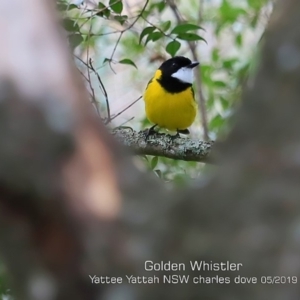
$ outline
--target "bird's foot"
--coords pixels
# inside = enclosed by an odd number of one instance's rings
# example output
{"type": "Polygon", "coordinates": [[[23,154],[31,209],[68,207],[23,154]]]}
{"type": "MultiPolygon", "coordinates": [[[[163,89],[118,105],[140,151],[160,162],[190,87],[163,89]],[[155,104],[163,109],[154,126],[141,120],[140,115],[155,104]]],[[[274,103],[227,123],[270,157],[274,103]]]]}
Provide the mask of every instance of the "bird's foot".
{"type": "Polygon", "coordinates": [[[153,129],[158,125],[156,124],[154,125],[148,129],[146,135],[145,140],[147,141],[150,135],[151,135],[155,133],[157,132],[153,129]]]}
{"type": "Polygon", "coordinates": [[[186,134],[184,135],[190,134],[190,131],[187,129],[179,129],[181,130],[177,129],[177,134],[181,133],[182,134],[186,134]]]}
{"type": "Polygon", "coordinates": [[[174,140],[178,138],[180,138],[180,134],[188,134],[190,133],[188,129],[177,129],[177,131],[175,135],[170,135],[172,140],[174,140]]]}

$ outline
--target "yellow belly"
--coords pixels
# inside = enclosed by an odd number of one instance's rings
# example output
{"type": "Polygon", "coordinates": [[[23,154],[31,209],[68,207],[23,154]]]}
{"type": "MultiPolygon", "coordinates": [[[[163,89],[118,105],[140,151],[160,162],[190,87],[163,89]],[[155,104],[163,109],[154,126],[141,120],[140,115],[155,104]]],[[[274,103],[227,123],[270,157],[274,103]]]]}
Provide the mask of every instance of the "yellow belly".
{"type": "Polygon", "coordinates": [[[146,113],[147,118],[153,123],[158,125],[159,127],[169,129],[167,130],[175,131],[178,129],[187,129],[194,121],[196,116],[197,110],[197,105],[194,99],[193,93],[191,88],[179,93],[171,94],[162,89],[155,78],[152,82],[150,82],[144,94],[145,107],[146,113]]]}

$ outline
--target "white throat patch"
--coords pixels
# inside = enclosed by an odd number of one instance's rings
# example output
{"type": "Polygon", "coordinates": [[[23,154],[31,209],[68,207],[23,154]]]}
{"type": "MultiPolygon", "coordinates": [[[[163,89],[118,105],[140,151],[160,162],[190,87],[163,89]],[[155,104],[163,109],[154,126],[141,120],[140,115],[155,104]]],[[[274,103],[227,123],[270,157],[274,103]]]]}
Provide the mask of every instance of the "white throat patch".
{"type": "Polygon", "coordinates": [[[193,68],[182,67],[176,72],[171,75],[172,77],[176,78],[185,83],[193,84],[193,68]]]}

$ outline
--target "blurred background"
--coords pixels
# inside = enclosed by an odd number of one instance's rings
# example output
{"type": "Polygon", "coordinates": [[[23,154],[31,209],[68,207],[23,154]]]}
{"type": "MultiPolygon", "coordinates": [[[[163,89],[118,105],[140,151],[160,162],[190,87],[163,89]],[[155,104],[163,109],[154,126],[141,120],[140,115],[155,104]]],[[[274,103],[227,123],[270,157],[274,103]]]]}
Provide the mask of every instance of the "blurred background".
{"type": "MultiPolygon", "coordinates": [[[[145,116],[143,99],[134,103],[142,94],[148,82],[162,62],[172,55],[181,55],[192,58],[195,53],[200,63],[200,81],[195,81],[196,98],[202,92],[204,99],[207,133],[210,140],[223,139],[234,121],[231,117],[241,98],[241,91],[244,84],[251,84],[251,75],[255,69],[259,57],[260,41],[273,8],[273,0],[233,0],[147,1],[128,0],[84,1],[69,1],[59,0],[57,3],[76,63],[89,92],[96,111],[110,128],[121,126],[129,126],[138,131],[151,126],[145,116]],[[181,23],[193,24],[202,27],[193,29],[183,28],[179,31],[174,30],[181,23]]],[[[163,158],[145,156],[138,158],[142,166],[154,172],[157,176],[170,185],[184,185],[191,179],[195,179],[210,171],[210,167],[194,162],[177,161],[163,158]]],[[[0,263],[0,300],[11,300],[10,291],[7,282],[7,272],[0,263]]],[[[206,134],[203,128],[203,119],[201,115],[191,128],[191,137],[195,139],[203,139],[206,134]]]]}

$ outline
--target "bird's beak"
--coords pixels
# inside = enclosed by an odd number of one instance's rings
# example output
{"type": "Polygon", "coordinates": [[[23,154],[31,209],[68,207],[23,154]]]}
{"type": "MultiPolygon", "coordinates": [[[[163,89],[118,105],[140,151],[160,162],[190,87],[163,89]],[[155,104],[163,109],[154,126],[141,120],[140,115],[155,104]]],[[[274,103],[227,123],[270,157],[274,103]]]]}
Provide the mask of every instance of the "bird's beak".
{"type": "Polygon", "coordinates": [[[197,66],[198,64],[199,66],[199,62],[195,61],[193,62],[189,65],[188,64],[187,68],[193,68],[197,66]]]}

